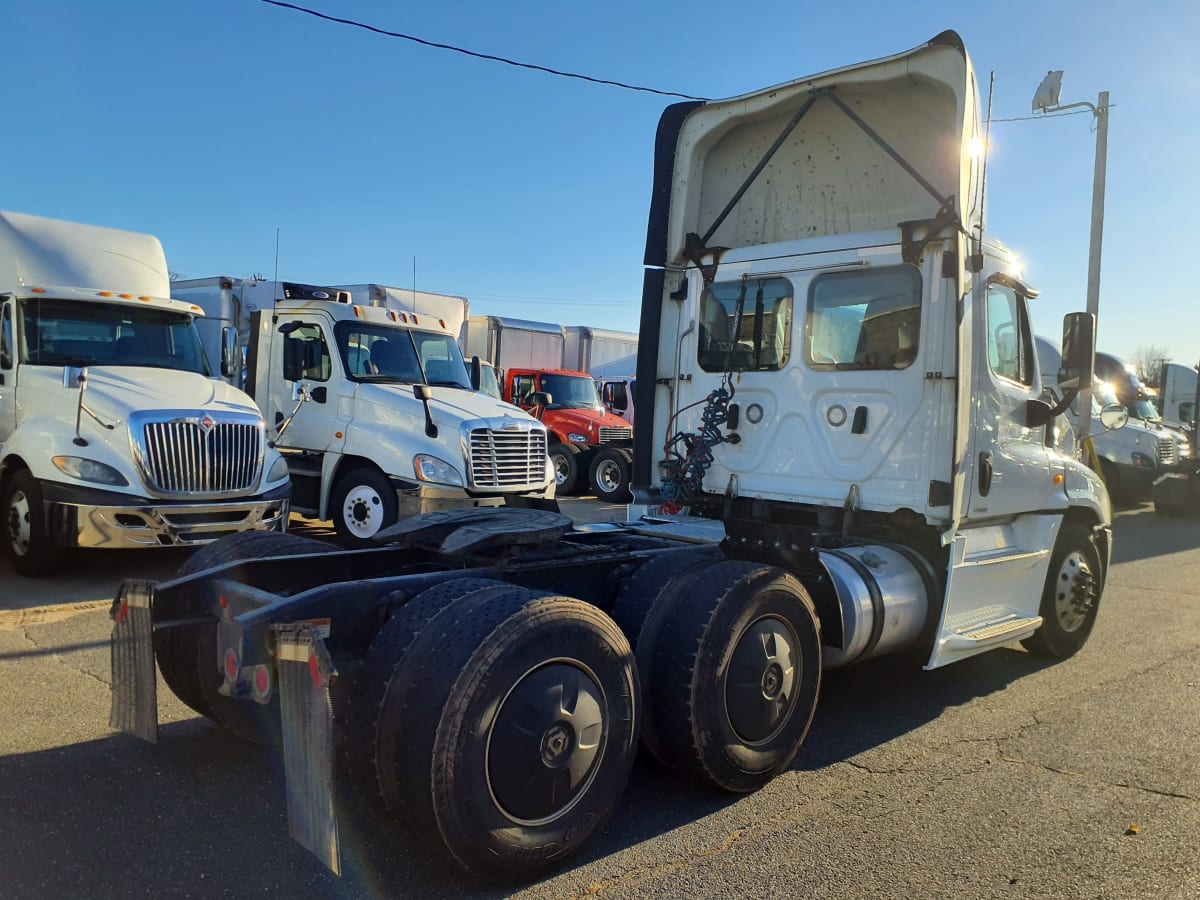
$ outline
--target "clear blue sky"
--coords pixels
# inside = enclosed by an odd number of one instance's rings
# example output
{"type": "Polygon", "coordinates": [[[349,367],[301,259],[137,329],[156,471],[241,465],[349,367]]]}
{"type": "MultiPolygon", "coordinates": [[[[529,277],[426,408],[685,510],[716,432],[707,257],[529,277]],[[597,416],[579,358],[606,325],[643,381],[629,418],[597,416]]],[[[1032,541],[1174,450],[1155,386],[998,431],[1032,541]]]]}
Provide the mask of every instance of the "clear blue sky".
{"type": "MultiPolygon", "coordinates": [[[[567,80],[386,38],[249,0],[6,0],[0,13],[6,64],[0,94],[6,129],[0,148],[0,208],[150,232],[162,238],[172,269],[191,277],[274,272],[276,227],[281,228],[280,276],[291,280],[412,286],[415,256],[417,288],[470,297],[472,311],[636,331],[655,126],[670,99],[567,80]]],[[[995,117],[1028,116],[1032,94],[1048,68],[1064,68],[1063,104],[1112,94],[1100,328],[1100,348],[1130,357],[1141,346],[1158,345],[1181,363],[1200,359],[1200,313],[1191,287],[1197,232],[1200,3],[1195,0],[976,4],[857,2],[652,3],[626,0],[587,5],[561,2],[411,4],[373,0],[311,0],[303,5],[437,41],[561,69],[708,97],[724,97],[913,47],[949,27],[961,33],[982,79],[996,71],[995,117]]],[[[1022,254],[1028,278],[1043,291],[1034,311],[1039,332],[1058,335],[1063,312],[1084,307],[1094,144],[1090,115],[994,125],[988,189],[989,230],[1022,254]]]]}

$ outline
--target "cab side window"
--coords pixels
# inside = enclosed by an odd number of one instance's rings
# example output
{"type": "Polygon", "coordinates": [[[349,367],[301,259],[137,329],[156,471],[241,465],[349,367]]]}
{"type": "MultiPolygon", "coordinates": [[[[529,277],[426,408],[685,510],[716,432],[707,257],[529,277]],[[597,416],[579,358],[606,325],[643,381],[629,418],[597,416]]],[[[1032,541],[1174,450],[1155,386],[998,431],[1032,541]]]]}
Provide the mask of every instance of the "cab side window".
{"type": "Polygon", "coordinates": [[[987,352],[989,365],[993,373],[999,377],[1027,386],[1033,386],[1033,352],[1032,337],[1029,327],[1025,298],[1008,285],[997,283],[988,285],[987,306],[987,352]]]}
{"type": "Polygon", "coordinates": [[[314,381],[328,381],[331,375],[332,365],[331,355],[320,327],[316,325],[305,324],[293,330],[286,335],[285,360],[292,353],[294,359],[301,360],[302,370],[301,378],[314,381]]]}
{"type": "Polygon", "coordinates": [[[529,375],[514,376],[513,383],[513,388],[514,402],[523,405],[529,405],[529,395],[536,391],[535,380],[533,376],[529,375]]]}
{"type": "Polygon", "coordinates": [[[14,350],[15,346],[11,308],[11,304],[5,304],[0,315],[0,369],[11,369],[14,364],[14,350]]]}

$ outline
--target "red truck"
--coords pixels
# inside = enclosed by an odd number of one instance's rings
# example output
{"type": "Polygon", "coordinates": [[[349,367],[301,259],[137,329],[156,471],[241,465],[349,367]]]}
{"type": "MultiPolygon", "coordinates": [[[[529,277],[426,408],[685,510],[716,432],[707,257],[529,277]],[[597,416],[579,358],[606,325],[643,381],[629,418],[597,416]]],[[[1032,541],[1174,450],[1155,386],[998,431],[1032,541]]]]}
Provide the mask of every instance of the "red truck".
{"type": "Polygon", "coordinates": [[[631,498],[630,485],[633,433],[629,423],[605,411],[598,397],[595,381],[587,373],[558,369],[510,368],[504,372],[503,399],[528,411],[543,422],[549,431],[548,453],[554,465],[558,494],[568,494],[589,484],[598,498],[612,502],[627,502],[631,498]]]}

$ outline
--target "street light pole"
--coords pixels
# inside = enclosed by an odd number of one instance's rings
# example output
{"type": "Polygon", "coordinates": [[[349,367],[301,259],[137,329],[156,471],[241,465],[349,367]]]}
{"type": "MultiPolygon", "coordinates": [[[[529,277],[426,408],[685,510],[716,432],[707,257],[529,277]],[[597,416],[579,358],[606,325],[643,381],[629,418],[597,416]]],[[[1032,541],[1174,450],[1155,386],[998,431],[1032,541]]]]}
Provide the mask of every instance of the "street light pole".
{"type": "MultiPolygon", "coordinates": [[[[1063,71],[1051,70],[1038,88],[1033,101],[1033,109],[1045,113],[1054,113],[1081,107],[1090,109],[1096,121],[1096,145],[1091,216],[1091,226],[1086,305],[1086,310],[1096,320],[1098,332],[1098,311],[1102,248],[1106,169],[1109,99],[1109,93],[1105,91],[1099,93],[1096,105],[1086,102],[1058,105],[1063,71]]],[[[1079,439],[1085,439],[1090,431],[1091,415],[1092,373],[1084,373],[1078,397],[1079,411],[1079,439]]]]}

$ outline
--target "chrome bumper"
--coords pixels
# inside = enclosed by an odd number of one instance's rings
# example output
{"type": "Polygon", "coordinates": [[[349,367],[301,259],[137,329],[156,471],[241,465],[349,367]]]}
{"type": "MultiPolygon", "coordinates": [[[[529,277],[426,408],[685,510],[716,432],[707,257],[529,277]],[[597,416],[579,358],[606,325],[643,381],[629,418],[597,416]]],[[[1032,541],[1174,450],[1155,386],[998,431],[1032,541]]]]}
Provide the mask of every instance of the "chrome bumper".
{"type": "Polygon", "coordinates": [[[250,530],[286,530],[290,500],[256,498],[252,500],[178,504],[92,505],[62,501],[50,501],[47,505],[51,541],[61,546],[92,548],[125,549],[161,546],[185,546],[208,543],[232,533],[250,530]]]}
{"type": "Polygon", "coordinates": [[[555,481],[550,481],[542,490],[526,491],[511,490],[505,493],[488,493],[473,494],[462,488],[441,487],[424,484],[415,485],[393,478],[398,504],[398,518],[402,519],[424,513],[453,509],[484,507],[498,507],[506,505],[506,496],[516,495],[551,500],[555,497],[555,481]]]}

